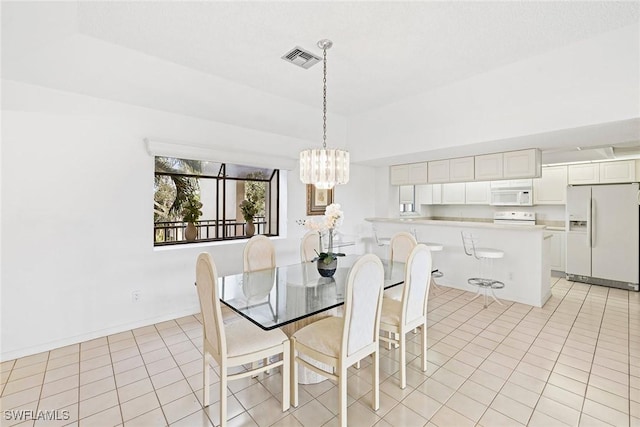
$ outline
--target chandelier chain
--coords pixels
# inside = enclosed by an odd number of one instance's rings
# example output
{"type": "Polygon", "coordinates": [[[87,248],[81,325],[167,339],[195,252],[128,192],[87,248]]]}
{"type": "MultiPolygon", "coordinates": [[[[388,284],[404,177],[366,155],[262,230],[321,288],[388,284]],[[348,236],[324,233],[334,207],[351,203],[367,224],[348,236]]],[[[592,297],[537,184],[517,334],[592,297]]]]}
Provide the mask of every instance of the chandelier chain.
{"type": "Polygon", "coordinates": [[[326,149],[326,140],[327,134],[326,127],[327,117],[326,113],[327,109],[327,49],[326,46],[323,50],[323,149],[326,149]]]}

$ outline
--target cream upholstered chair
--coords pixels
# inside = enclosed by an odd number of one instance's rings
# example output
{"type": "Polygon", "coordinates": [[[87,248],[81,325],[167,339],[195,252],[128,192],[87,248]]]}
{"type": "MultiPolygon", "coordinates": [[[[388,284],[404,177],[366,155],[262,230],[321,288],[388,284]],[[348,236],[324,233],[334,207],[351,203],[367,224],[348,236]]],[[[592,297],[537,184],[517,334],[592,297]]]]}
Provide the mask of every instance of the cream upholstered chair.
{"type": "MultiPolygon", "coordinates": [[[[399,262],[406,263],[411,252],[417,244],[415,236],[408,232],[398,232],[392,236],[390,243],[390,251],[389,260],[392,262],[399,262]]],[[[399,300],[402,298],[402,286],[398,286],[385,290],[384,297],[399,300]]]]}
{"type": "Polygon", "coordinates": [[[217,363],[220,370],[220,420],[221,426],[226,425],[227,411],[227,385],[228,381],[253,375],[281,365],[283,385],[282,410],[286,411],[290,406],[290,386],[289,382],[290,356],[290,343],[288,337],[279,329],[268,331],[263,330],[243,318],[229,324],[223,322],[217,284],[217,271],[211,255],[207,253],[202,253],[197,257],[196,272],[196,284],[202,313],[204,333],[203,352],[203,380],[204,391],[203,406],[208,407],[210,402],[209,377],[209,364],[211,356],[217,363]],[[228,368],[247,364],[282,354],[282,359],[271,364],[233,374],[227,374],[228,368]]]}
{"type": "Polygon", "coordinates": [[[380,337],[384,341],[398,343],[400,348],[400,385],[403,390],[406,386],[406,333],[420,326],[422,331],[421,345],[422,359],[422,370],[426,372],[427,364],[427,324],[427,307],[431,274],[432,257],[429,248],[423,244],[418,244],[409,255],[405,268],[405,277],[402,289],[402,297],[400,301],[384,297],[380,330],[388,333],[389,337],[380,337]]]}
{"type": "Polygon", "coordinates": [[[320,250],[319,249],[320,237],[317,231],[309,231],[303,236],[300,247],[300,254],[302,263],[309,262],[317,256],[316,251],[320,250]]]}
{"type": "Polygon", "coordinates": [[[244,272],[249,272],[266,269],[274,268],[276,267],[275,254],[275,247],[268,237],[261,235],[251,237],[245,246],[243,254],[244,266],[244,272]]]}
{"type": "Polygon", "coordinates": [[[384,270],[380,260],[375,254],[367,254],[359,258],[352,267],[348,276],[345,293],[344,317],[329,317],[310,324],[294,333],[291,339],[291,359],[292,401],[293,407],[298,405],[297,363],[301,364],[314,372],[338,382],[339,419],[341,426],[347,426],[347,368],[369,355],[373,355],[373,368],[372,372],[373,392],[372,408],[376,411],[379,407],[379,332],[384,280],[384,270]],[[308,357],[331,367],[331,371],[326,371],[306,361],[300,356],[308,357]]]}

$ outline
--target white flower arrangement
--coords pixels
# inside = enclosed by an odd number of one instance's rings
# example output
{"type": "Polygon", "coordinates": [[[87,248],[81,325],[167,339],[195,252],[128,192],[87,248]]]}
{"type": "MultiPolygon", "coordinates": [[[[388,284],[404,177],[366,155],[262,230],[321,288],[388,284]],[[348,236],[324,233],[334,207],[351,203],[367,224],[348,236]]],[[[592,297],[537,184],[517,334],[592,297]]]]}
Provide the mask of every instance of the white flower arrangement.
{"type": "Polygon", "coordinates": [[[321,260],[325,263],[328,264],[338,257],[345,256],[343,253],[333,253],[333,240],[334,230],[342,224],[344,214],[341,208],[340,204],[334,203],[326,207],[324,216],[321,219],[317,220],[308,219],[304,221],[304,226],[309,230],[317,231],[320,236],[320,251],[316,260],[321,260]],[[322,252],[322,236],[326,231],[328,235],[328,248],[327,252],[322,252]]]}

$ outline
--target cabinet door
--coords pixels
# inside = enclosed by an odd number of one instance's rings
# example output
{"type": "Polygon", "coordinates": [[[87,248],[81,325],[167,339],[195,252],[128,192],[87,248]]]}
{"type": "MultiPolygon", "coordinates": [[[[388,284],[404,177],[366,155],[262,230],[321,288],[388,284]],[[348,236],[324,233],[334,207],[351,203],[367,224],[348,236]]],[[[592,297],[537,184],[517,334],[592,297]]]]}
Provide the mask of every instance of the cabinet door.
{"type": "Polygon", "coordinates": [[[469,182],[465,183],[465,204],[479,204],[490,205],[490,181],[484,181],[482,182],[469,182]]]}
{"type": "Polygon", "coordinates": [[[566,205],[567,170],[567,166],[553,166],[551,167],[542,167],[542,177],[533,180],[533,197],[534,205],[566,205]]]}
{"type": "Polygon", "coordinates": [[[595,163],[586,164],[568,165],[568,184],[592,184],[599,183],[600,179],[600,171],[599,164],[595,163]]]}
{"type": "Polygon", "coordinates": [[[394,165],[390,167],[390,185],[406,185],[409,180],[409,169],[408,165],[394,165]]]}
{"type": "Polygon", "coordinates": [[[449,159],[449,182],[460,182],[473,181],[475,178],[475,164],[474,157],[466,157],[462,158],[449,159]]]}
{"type": "Polygon", "coordinates": [[[449,175],[450,171],[449,166],[449,160],[441,160],[437,161],[432,161],[428,162],[428,183],[444,183],[449,181],[449,175]]]}
{"type": "Polygon", "coordinates": [[[465,183],[447,183],[442,185],[442,204],[465,204],[465,183]]]}
{"type": "Polygon", "coordinates": [[[496,153],[487,155],[475,156],[475,180],[480,181],[486,181],[503,178],[503,153],[496,153]]]}
{"type": "Polygon", "coordinates": [[[521,178],[533,178],[541,176],[541,155],[539,149],[528,149],[526,150],[522,150],[507,152],[503,153],[503,177],[506,179],[521,178]]]}
{"type": "Polygon", "coordinates": [[[416,205],[429,205],[433,204],[433,199],[432,184],[425,184],[423,185],[416,185],[415,187],[416,201],[416,205]]]}
{"type": "Polygon", "coordinates": [[[443,203],[442,194],[442,188],[443,184],[432,184],[432,204],[441,204],[443,203]]]}
{"type": "Polygon", "coordinates": [[[566,246],[565,239],[565,235],[566,235],[564,231],[548,231],[552,235],[550,243],[550,265],[552,270],[564,272],[565,270],[566,246]]]}
{"type": "Polygon", "coordinates": [[[427,161],[422,163],[416,163],[408,165],[409,169],[409,184],[425,184],[428,182],[427,165],[427,161]]]}
{"type": "Polygon", "coordinates": [[[635,160],[628,160],[626,161],[604,162],[599,164],[600,169],[599,171],[600,183],[618,183],[635,182],[635,160]]]}

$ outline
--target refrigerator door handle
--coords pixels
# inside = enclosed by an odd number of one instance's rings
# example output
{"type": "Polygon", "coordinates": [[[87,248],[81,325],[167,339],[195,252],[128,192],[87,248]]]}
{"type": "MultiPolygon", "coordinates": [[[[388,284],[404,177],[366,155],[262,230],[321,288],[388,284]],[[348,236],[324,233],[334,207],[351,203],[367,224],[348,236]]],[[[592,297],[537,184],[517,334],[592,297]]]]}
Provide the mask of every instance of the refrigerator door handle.
{"type": "Polygon", "coordinates": [[[587,239],[589,242],[589,247],[592,248],[593,246],[593,224],[591,220],[592,220],[593,216],[593,199],[589,199],[589,210],[587,213],[587,239]]]}
{"type": "Polygon", "coordinates": [[[591,248],[595,247],[596,243],[596,229],[595,224],[596,212],[596,205],[595,200],[591,199],[591,217],[590,221],[591,239],[591,248]]]}

